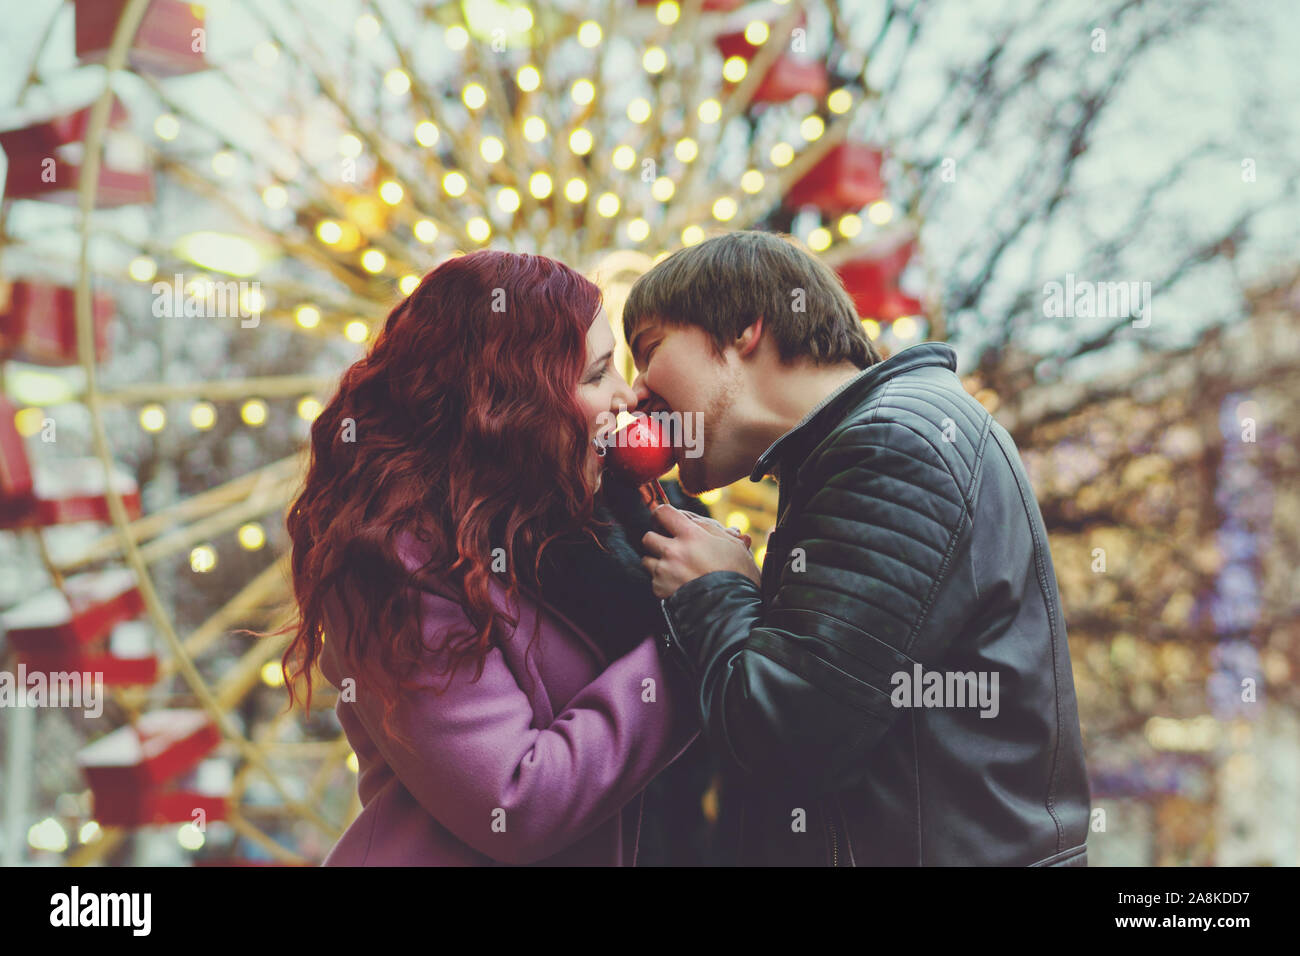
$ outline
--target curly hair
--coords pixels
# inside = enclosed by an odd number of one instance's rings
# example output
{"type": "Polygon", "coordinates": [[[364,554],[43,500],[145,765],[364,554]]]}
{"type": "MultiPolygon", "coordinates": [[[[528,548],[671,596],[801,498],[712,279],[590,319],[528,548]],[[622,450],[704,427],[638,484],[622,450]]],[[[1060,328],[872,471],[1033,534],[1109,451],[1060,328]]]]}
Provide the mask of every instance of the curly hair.
{"type": "MultiPolygon", "coordinates": [[[[536,589],[541,556],[551,542],[572,531],[587,532],[593,522],[593,494],[582,473],[589,447],[588,426],[574,391],[587,361],[586,335],[602,301],[599,288],[576,271],[543,256],[481,251],[452,258],[424,276],[418,287],[390,312],[369,353],[346,370],[336,393],[312,424],[309,468],[303,489],[287,515],[297,621],[283,629],[295,633],[282,659],[291,708],[296,678],[306,677],[306,708],[311,704],[311,669],[322,651],[329,599],[336,599],[345,611],[346,629],[329,638],[353,665],[377,670],[398,685],[429,657],[419,619],[420,589],[436,578],[453,586],[474,632],[447,636],[438,650],[449,668],[473,662],[479,678],[494,629],[519,623],[496,609],[491,598],[493,550],[504,548],[507,595],[513,603],[521,587],[536,589]],[[403,561],[398,542],[408,534],[430,551],[429,560],[413,572],[403,561]]],[[[386,695],[384,727],[388,733],[395,695],[386,695]]]]}

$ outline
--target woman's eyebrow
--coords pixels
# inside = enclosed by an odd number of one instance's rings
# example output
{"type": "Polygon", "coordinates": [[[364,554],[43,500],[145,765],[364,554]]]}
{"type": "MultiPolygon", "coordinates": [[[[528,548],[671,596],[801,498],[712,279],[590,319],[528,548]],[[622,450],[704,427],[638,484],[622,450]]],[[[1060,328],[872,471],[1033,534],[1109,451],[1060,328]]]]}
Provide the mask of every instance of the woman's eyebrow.
{"type": "Polygon", "coordinates": [[[612,356],[614,350],[612,349],[588,366],[588,372],[592,371],[596,368],[605,364],[612,356]]]}

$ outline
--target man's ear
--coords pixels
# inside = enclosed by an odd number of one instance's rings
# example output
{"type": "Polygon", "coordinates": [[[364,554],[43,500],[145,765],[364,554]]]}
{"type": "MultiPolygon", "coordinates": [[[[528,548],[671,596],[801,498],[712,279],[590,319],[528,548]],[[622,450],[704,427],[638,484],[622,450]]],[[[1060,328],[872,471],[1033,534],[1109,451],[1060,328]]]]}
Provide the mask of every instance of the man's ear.
{"type": "Polygon", "coordinates": [[[736,347],[741,358],[747,358],[755,351],[761,339],[764,319],[760,315],[754,322],[743,330],[736,340],[736,347]]]}

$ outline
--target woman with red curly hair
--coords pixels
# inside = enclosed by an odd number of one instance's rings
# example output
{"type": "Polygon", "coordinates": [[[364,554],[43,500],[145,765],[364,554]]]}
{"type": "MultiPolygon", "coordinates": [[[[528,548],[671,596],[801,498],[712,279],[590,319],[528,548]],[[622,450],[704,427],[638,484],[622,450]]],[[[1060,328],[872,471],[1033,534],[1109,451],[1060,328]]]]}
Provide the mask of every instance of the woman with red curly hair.
{"type": "Polygon", "coordinates": [[[339,692],[336,713],[358,758],[361,812],[326,858],[325,865],[633,865],[642,793],[648,782],[683,752],[698,731],[679,674],[661,665],[653,633],[663,618],[630,536],[650,523],[634,489],[606,487],[598,447],[618,410],[637,401],[613,365],[613,335],[596,286],[566,266],[543,257],[483,250],[451,259],[433,271],[392,311],[369,353],[345,372],[337,392],[312,425],[309,475],[288,516],[298,622],[284,661],[292,704],[294,680],[306,676],[308,708],[313,664],[339,692]]]}

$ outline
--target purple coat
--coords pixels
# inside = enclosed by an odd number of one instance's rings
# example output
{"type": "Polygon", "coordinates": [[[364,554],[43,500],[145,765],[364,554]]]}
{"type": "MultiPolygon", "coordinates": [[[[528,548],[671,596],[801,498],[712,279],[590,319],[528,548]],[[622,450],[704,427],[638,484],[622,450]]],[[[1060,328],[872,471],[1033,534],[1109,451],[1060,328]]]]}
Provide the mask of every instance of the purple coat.
{"type": "MultiPolygon", "coordinates": [[[[480,681],[472,683],[473,669],[457,668],[454,677],[431,670],[412,679],[417,686],[401,690],[392,720],[414,744],[409,748],[382,732],[384,685],[375,688],[340,664],[331,639],[326,642],[319,664],[326,679],[341,690],[344,678],[355,677],[355,702],[339,699],[335,712],[359,761],[358,790],[363,809],[324,860],[326,866],[480,865],[522,864],[571,865],[635,865],[643,788],[686,749],[699,731],[683,676],[662,664],[653,636],[611,663],[593,640],[553,608],[542,604],[541,631],[525,665],[524,651],[532,636],[538,605],[520,596],[518,629],[508,640],[491,645],[480,681]]],[[[446,628],[468,626],[460,603],[427,591],[421,596],[424,644],[434,650],[446,628]]],[[[493,581],[493,599],[504,609],[504,588],[493,581]]],[[[337,603],[328,617],[338,621],[337,603]]]]}

